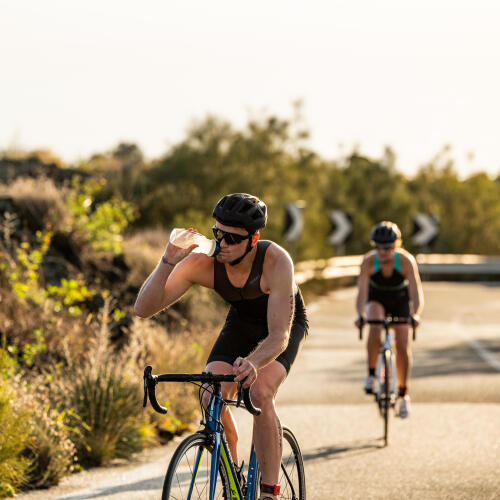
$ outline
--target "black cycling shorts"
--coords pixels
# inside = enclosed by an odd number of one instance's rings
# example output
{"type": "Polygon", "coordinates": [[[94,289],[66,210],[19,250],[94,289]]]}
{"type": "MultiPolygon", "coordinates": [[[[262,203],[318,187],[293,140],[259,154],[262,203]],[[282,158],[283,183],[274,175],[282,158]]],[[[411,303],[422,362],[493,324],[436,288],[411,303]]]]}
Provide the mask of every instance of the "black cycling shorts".
{"type": "MultiPolygon", "coordinates": [[[[237,357],[245,357],[249,355],[268,334],[267,324],[252,322],[240,317],[234,307],[231,307],[222,330],[213,347],[208,359],[207,364],[213,361],[223,361],[232,365],[237,357]]],[[[287,348],[275,359],[282,364],[288,374],[292,365],[307,334],[308,330],[308,325],[304,307],[296,305],[296,309],[291,329],[287,348]]]]}
{"type": "Polygon", "coordinates": [[[369,291],[368,302],[378,302],[384,307],[386,315],[390,315],[394,317],[398,317],[402,318],[410,316],[409,297],[407,287],[399,291],[382,291],[370,286],[369,291]]]}

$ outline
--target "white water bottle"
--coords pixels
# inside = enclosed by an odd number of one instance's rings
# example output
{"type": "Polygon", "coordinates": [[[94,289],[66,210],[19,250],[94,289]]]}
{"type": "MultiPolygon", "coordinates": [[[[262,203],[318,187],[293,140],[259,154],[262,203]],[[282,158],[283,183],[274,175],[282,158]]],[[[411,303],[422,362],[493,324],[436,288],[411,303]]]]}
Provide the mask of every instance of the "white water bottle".
{"type": "Polygon", "coordinates": [[[213,256],[217,254],[218,246],[216,240],[210,240],[200,233],[192,229],[176,228],[171,231],[169,241],[176,246],[185,249],[194,244],[199,245],[192,251],[196,253],[203,253],[209,256],[213,256]]]}

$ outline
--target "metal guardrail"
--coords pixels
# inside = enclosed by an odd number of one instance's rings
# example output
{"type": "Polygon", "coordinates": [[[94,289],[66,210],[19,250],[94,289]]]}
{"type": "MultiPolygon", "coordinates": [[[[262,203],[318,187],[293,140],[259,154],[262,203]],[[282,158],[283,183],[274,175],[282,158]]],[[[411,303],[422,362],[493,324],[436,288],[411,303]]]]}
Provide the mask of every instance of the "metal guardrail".
{"type": "MultiPolygon", "coordinates": [[[[500,256],[486,256],[467,254],[463,255],[447,254],[417,254],[416,258],[421,276],[423,280],[476,281],[500,281],[500,256]]],[[[312,280],[334,280],[340,278],[356,278],[359,274],[363,255],[354,255],[352,256],[335,257],[328,259],[323,259],[301,262],[295,265],[295,277],[298,284],[303,284],[312,280]]]]}

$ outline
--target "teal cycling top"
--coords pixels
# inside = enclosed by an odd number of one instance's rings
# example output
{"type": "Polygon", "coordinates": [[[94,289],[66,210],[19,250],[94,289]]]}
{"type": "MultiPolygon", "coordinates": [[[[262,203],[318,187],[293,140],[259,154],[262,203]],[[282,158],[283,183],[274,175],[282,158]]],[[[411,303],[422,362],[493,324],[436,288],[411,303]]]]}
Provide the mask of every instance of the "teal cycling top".
{"type": "Polygon", "coordinates": [[[374,255],[374,271],[370,278],[370,286],[377,290],[393,292],[402,290],[408,286],[408,280],[403,275],[401,271],[401,256],[399,252],[395,252],[393,273],[389,277],[385,277],[382,273],[380,261],[376,252],[374,255]]]}

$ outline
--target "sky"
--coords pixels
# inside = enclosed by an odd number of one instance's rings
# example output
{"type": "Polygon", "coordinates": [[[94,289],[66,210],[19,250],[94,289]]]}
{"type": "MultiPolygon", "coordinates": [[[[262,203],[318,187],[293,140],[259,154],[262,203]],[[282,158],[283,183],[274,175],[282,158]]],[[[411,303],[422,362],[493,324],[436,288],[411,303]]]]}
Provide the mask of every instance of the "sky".
{"type": "Polygon", "coordinates": [[[309,146],[326,159],[337,159],[355,149],[373,158],[381,157],[387,144],[397,153],[396,168],[410,176],[449,144],[459,175],[466,176],[476,171],[500,175],[500,28],[500,2],[480,0],[336,0],[253,0],[141,0],[0,0],[0,149],[49,148],[68,163],[110,150],[123,140],[137,143],[148,158],[160,157],[172,145],[184,138],[189,125],[211,113],[243,128],[249,118],[273,113],[283,119],[293,117],[293,101],[302,100],[304,121],[311,133],[309,146]]]}

